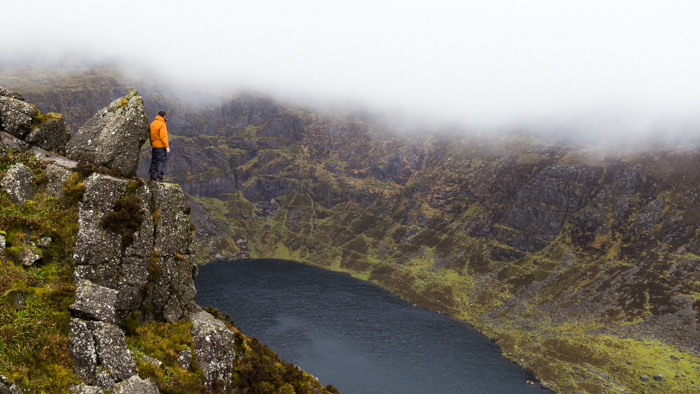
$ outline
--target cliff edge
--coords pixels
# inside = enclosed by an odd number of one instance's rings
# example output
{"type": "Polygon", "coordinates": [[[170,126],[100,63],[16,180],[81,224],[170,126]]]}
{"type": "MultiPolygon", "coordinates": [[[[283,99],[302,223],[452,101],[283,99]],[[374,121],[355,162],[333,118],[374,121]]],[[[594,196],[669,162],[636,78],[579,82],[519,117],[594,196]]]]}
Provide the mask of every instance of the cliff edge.
{"type": "MultiPolygon", "coordinates": [[[[0,393],[30,391],[97,393],[108,391],[120,393],[193,392],[224,392],[247,385],[265,384],[269,378],[241,379],[239,373],[275,364],[289,366],[256,340],[248,338],[234,327],[229,317],[195,304],[197,267],[193,255],[194,228],[182,189],[176,184],[144,182],[138,178],[123,178],[135,175],[139,151],[145,140],[148,121],[141,98],[134,90],[98,112],[70,140],[61,116],[53,115],[50,122],[18,93],[0,89],[0,230],[0,259],[4,273],[0,280],[3,308],[0,319],[0,393]],[[257,357],[264,354],[267,361],[260,363],[257,357]],[[68,151],[68,158],[59,154],[68,151]]],[[[291,366],[293,381],[272,383],[272,387],[289,385],[297,392],[325,392],[319,381],[291,366]]]]}

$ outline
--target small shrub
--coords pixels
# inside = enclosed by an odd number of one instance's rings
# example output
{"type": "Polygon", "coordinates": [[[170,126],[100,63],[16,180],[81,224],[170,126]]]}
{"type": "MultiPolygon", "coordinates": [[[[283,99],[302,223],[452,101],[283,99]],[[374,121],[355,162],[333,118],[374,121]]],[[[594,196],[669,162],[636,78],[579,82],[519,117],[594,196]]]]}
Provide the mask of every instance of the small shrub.
{"type": "Polygon", "coordinates": [[[72,173],[64,185],[62,194],[63,202],[65,206],[72,206],[76,205],[80,201],[81,201],[86,189],[85,185],[83,182],[83,178],[78,172],[72,173]]]}
{"type": "Polygon", "coordinates": [[[103,228],[116,234],[120,234],[122,239],[121,246],[124,249],[133,243],[135,233],[140,227],[144,219],[144,211],[141,207],[139,198],[131,194],[126,194],[116,200],[114,204],[113,211],[105,215],[100,223],[103,228]]]}
{"type": "Polygon", "coordinates": [[[39,109],[34,106],[35,105],[29,104],[32,105],[36,110],[36,111],[32,118],[30,125],[31,128],[40,128],[43,126],[44,122],[44,116],[39,109]]]}
{"type": "Polygon", "coordinates": [[[94,164],[91,163],[81,159],[82,160],[79,160],[77,165],[76,168],[77,173],[83,178],[86,178],[96,171],[94,164]]]}
{"type": "Polygon", "coordinates": [[[121,99],[120,97],[120,101],[117,107],[114,111],[115,113],[118,109],[122,108],[126,108],[127,107],[129,102],[126,98],[122,97],[121,99]]]}

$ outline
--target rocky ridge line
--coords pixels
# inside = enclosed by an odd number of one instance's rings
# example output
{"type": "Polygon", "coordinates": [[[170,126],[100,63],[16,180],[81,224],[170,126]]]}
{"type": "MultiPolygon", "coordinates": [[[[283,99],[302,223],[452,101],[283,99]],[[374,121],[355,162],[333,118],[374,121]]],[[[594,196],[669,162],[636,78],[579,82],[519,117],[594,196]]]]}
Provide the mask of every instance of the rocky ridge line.
{"type": "MultiPolygon", "coordinates": [[[[71,389],[77,393],[101,393],[107,390],[119,393],[154,393],[159,391],[154,382],[139,377],[133,355],[126,347],[124,331],[119,327],[128,317],[142,322],[155,321],[172,322],[185,318],[194,324],[191,333],[194,345],[188,355],[181,354],[186,369],[196,354],[204,374],[204,384],[212,388],[219,378],[230,381],[235,352],[234,334],[224,324],[196,305],[194,281],[197,271],[191,249],[193,237],[189,216],[185,211],[185,195],[177,184],[145,183],[137,179],[130,180],[97,173],[93,173],[85,182],[85,191],[79,209],[79,226],[73,258],[76,263],[73,278],[77,286],[75,300],[69,308],[73,316],[70,322],[71,339],[70,348],[76,374],[85,382],[71,389]],[[123,236],[105,228],[103,219],[116,209],[117,200],[130,197],[137,202],[141,221],[129,242],[123,242],[123,236]]],[[[131,175],[135,173],[139,149],[145,139],[145,115],[137,119],[134,114],[144,114],[142,98],[134,91],[99,112],[67,143],[69,155],[131,175]],[[86,134],[97,136],[85,144],[86,134]],[[81,147],[88,147],[88,154],[81,151],[81,147]]],[[[36,140],[26,138],[32,133],[31,119],[37,112],[33,106],[23,103],[21,95],[0,88],[0,152],[30,150],[46,164],[46,172],[50,177],[46,190],[58,196],[66,181],[77,170],[78,162],[48,152],[37,146],[36,140]]],[[[0,184],[17,205],[29,200],[34,196],[33,175],[19,164],[9,169],[0,184]]],[[[0,382],[0,391],[21,390],[8,382],[0,382]]],[[[29,267],[39,259],[27,259],[29,267]]]]}

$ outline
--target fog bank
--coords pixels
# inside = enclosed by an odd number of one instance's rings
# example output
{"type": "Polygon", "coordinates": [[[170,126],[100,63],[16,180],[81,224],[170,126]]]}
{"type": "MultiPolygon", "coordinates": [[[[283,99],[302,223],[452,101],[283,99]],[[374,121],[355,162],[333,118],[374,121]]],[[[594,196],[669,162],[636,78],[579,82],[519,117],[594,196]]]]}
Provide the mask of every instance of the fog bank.
{"type": "Polygon", "coordinates": [[[3,22],[0,26],[0,62],[36,64],[113,62],[130,71],[148,73],[175,84],[222,91],[243,89],[308,100],[362,103],[368,107],[495,130],[510,130],[516,128],[552,129],[554,133],[587,133],[624,139],[657,133],[698,134],[700,99],[700,3],[689,1],[539,1],[535,2],[489,1],[339,1],[182,1],[160,2],[126,0],[106,3],[83,1],[46,2],[27,0],[2,4],[3,22]]]}

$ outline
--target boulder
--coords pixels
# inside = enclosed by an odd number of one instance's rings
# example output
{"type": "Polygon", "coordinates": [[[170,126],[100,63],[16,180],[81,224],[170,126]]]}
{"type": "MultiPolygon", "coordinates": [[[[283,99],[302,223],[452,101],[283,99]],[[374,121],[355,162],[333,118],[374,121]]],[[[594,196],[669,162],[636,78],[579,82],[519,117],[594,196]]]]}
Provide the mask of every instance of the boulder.
{"type": "Polygon", "coordinates": [[[234,342],[234,333],[226,327],[224,323],[217,319],[206,311],[199,311],[191,316],[192,326],[192,338],[194,345],[198,363],[204,374],[204,384],[211,387],[217,379],[230,380],[232,367],[235,360],[234,342]]]}
{"type": "Polygon", "coordinates": [[[13,98],[5,96],[0,96],[0,131],[4,131],[18,138],[23,139],[25,135],[29,132],[35,119],[39,113],[35,107],[23,101],[13,98]]]}
{"type": "Polygon", "coordinates": [[[18,205],[22,204],[27,200],[33,199],[36,193],[36,189],[33,183],[33,176],[29,169],[21,163],[17,163],[10,167],[0,183],[0,185],[14,203],[18,205]]]}
{"type": "Polygon", "coordinates": [[[116,306],[118,293],[117,291],[103,286],[97,285],[88,280],[82,279],[78,284],[76,290],[75,301],[68,307],[74,316],[89,320],[95,320],[115,324],[116,322],[116,306]]]}
{"type": "Polygon", "coordinates": [[[49,113],[44,115],[44,121],[41,128],[32,128],[25,137],[24,140],[32,145],[37,146],[48,151],[52,151],[60,153],[65,152],[66,145],[70,137],[70,133],[64,119],[60,114],[49,113]]]}
{"type": "Polygon", "coordinates": [[[86,323],[88,328],[90,328],[94,340],[97,357],[98,365],[109,371],[109,375],[117,382],[128,379],[137,373],[136,365],[130,352],[126,346],[124,333],[117,326],[103,322],[91,321],[86,323]]]}
{"type": "Polygon", "coordinates": [[[67,144],[66,149],[68,157],[76,160],[83,159],[95,164],[118,170],[125,177],[135,176],[138,163],[140,149],[147,138],[148,117],[145,113],[142,97],[137,95],[137,91],[131,91],[127,96],[115,100],[107,107],[99,111],[71,137],[67,144]]]}
{"type": "Polygon", "coordinates": [[[0,130],[0,155],[6,155],[11,150],[16,153],[25,151],[29,149],[30,145],[16,137],[10,134],[0,130]]]}
{"type": "Polygon", "coordinates": [[[128,379],[137,373],[136,365],[130,352],[126,347],[124,332],[116,326],[108,323],[95,321],[85,321],[74,317],[69,323],[71,336],[69,352],[74,361],[74,372],[88,384],[95,385],[103,389],[110,389],[119,382],[128,379]]]}
{"type": "Polygon", "coordinates": [[[11,91],[5,88],[1,87],[0,88],[0,96],[8,97],[23,101],[24,101],[24,97],[19,93],[15,91],[11,91]]]}
{"type": "Polygon", "coordinates": [[[66,168],[56,164],[51,163],[46,166],[45,173],[48,178],[48,182],[45,189],[47,193],[55,197],[58,197],[62,195],[65,183],[71,175],[72,171],[66,168]]]}
{"type": "Polygon", "coordinates": [[[94,377],[97,370],[97,356],[94,343],[94,339],[91,331],[88,327],[86,322],[80,319],[74,318],[69,321],[70,331],[70,344],[69,351],[73,361],[74,370],[75,374],[86,382],[90,384],[94,383],[94,377]]]}
{"type": "Polygon", "coordinates": [[[160,392],[154,382],[149,379],[142,379],[137,374],[126,380],[121,382],[114,386],[112,390],[113,393],[126,394],[154,394],[160,392]]]}

